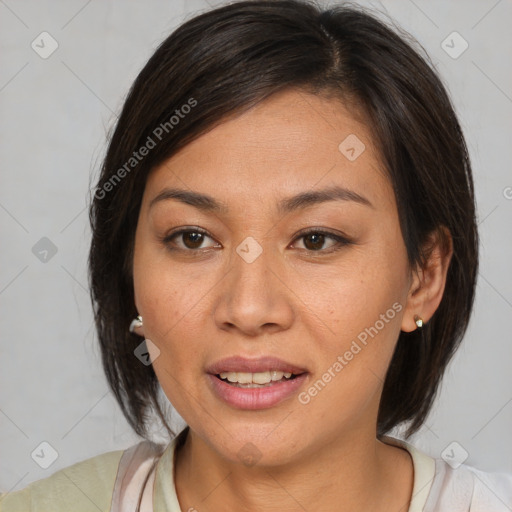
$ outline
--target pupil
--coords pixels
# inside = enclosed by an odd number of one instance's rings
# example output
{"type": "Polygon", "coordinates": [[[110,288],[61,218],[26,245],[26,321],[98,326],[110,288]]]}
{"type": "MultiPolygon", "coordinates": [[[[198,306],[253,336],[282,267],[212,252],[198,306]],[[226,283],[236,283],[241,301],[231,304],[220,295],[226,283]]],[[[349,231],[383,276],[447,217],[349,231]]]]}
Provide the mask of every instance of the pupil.
{"type": "Polygon", "coordinates": [[[305,245],[307,248],[311,248],[314,250],[321,249],[322,246],[324,241],[324,235],[320,234],[311,234],[306,236],[306,240],[313,240],[313,247],[308,247],[308,245],[306,242],[305,245]]]}
{"type": "Polygon", "coordinates": [[[185,239],[185,245],[190,248],[196,248],[200,246],[202,242],[203,233],[191,232],[190,232],[186,234],[185,239]],[[190,247],[187,243],[187,241],[191,242],[192,247],[190,247]]]}

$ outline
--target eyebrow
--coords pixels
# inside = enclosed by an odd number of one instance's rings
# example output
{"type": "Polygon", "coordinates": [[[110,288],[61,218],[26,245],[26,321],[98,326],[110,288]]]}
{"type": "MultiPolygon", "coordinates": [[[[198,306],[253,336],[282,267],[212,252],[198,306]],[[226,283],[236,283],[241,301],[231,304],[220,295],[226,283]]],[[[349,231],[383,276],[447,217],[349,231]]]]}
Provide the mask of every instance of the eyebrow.
{"type": "MultiPolygon", "coordinates": [[[[277,208],[278,213],[284,214],[309,207],[318,204],[330,201],[351,201],[356,203],[374,208],[371,202],[365,197],[351,190],[338,186],[333,186],[324,189],[313,191],[304,192],[282,200],[278,203],[277,208]]],[[[166,188],[159,193],[150,203],[149,208],[152,208],[156,203],[167,200],[173,199],[192,206],[204,212],[209,212],[228,213],[229,209],[226,203],[217,200],[209,195],[187,190],[175,188],[166,188]]]]}

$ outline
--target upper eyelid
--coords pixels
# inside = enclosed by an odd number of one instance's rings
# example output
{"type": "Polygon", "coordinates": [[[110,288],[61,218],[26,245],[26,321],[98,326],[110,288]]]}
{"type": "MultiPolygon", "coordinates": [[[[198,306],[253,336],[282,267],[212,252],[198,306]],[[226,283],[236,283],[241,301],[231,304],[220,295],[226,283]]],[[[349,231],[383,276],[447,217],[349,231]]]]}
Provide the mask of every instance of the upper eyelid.
{"type": "Polygon", "coordinates": [[[164,236],[164,240],[170,239],[177,235],[178,235],[189,232],[197,232],[205,235],[213,239],[214,239],[207,231],[202,228],[192,226],[192,227],[177,228],[177,229],[169,233],[164,236]]]}
{"type": "Polygon", "coordinates": [[[313,227],[311,228],[305,228],[297,233],[294,239],[302,237],[312,233],[317,233],[324,234],[330,236],[334,238],[350,238],[342,232],[336,232],[326,228],[322,228],[318,227],[318,228],[313,227]]]}
{"type": "MultiPolygon", "coordinates": [[[[349,237],[341,233],[336,233],[324,228],[317,228],[313,227],[311,228],[305,228],[297,233],[291,242],[293,242],[310,234],[322,234],[340,243],[344,241],[349,241],[349,237]]],[[[208,231],[198,227],[186,227],[182,228],[179,228],[164,237],[162,241],[167,242],[178,236],[188,232],[197,232],[206,236],[219,243],[215,238],[208,233],[208,231]]],[[[187,251],[197,251],[201,249],[183,249],[187,251]]]]}
{"type": "Polygon", "coordinates": [[[196,232],[204,235],[216,241],[214,237],[210,235],[207,231],[202,228],[192,227],[188,228],[180,228],[175,230],[168,234],[163,237],[163,241],[165,242],[185,233],[192,232],[196,232]]]}

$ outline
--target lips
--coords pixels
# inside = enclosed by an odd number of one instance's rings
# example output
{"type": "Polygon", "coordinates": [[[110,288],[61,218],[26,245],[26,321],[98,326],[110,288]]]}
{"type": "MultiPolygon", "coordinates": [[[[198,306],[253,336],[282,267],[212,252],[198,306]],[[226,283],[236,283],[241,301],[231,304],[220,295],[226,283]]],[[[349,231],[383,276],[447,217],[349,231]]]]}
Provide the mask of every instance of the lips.
{"type": "Polygon", "coordinates": [[[213,375],[217,375],[230,372],[259,373],[270,371],[277,371],[285,373],[291,373],[297,375],[307,373],[307,369],[298,366],[275,357],[268,356],[255,359],[249,359],[239,356],[235,356],[220,360],[206,367],[206,372],[213,375]]]}
{"type": "Polygon", "coordinates": [[[308,373],[307,369],[274,357],[261,357],[257,359],[248,359],[238,356],[220,360],[210,365],[206,369],[211,389],[216,397],[233,408],[249,410],[266,409],[273,407],[294,396],[307,380],[308,373]],[[258,385],[257,381],[268,381],[269,371],[272,375],[272,381],[258,385]]]}

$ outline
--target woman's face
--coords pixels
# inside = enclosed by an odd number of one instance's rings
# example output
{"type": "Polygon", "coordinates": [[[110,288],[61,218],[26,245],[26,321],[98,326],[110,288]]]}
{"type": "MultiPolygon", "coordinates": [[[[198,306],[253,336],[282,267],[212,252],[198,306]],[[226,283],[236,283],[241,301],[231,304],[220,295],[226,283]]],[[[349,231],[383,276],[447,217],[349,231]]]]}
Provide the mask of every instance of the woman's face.
{"type": "Polygon", "coordinates": [[[297,461],[342,438],[375,437],[375,425],[383,382],[401,327],[411,279],[393,191],[365,124],[358,123],[338,101],[291,90],[275,95],[249,111],[210,130],[152,172],[147,180],[137,228],[133,269],[136,305],[144,320],[144,336],[159,348],[151,350],[154,370],[167,397],[198,437],[225,459],[272,464],[297,461]]]}

